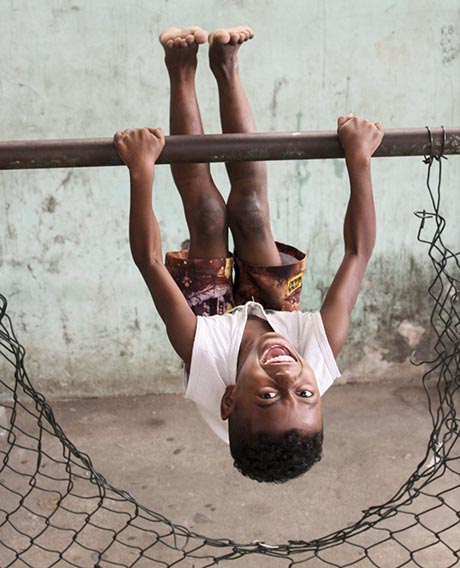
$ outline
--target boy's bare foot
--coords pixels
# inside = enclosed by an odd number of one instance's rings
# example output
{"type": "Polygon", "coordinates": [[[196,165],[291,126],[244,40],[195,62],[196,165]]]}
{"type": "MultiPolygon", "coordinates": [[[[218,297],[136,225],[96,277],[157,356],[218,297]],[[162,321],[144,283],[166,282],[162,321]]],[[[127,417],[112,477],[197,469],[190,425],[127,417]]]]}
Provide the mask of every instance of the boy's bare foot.
{"type": "Polygon", "coordinates": [[[221,65],[228,66],[236,63],[236,56],[241,44],[253,38],[254,34],[252,30],[249,26],[236,26],[236,27],[217,29],[210,34],[208,40],[210,48],[209,51],[210,63],[212,68],[221,65]]]}
{"type": "Polygon", "coordinates": [[[184,65],[191,64],[196,67],[196,56],[199,45],[205,43],[208,37],[207,32],[198,26],[193,26],[182,29],[173,27],[167,28],[160,34],[159,39],[165,51],[165,58],[168,69],[177,65],[184,65]]]}

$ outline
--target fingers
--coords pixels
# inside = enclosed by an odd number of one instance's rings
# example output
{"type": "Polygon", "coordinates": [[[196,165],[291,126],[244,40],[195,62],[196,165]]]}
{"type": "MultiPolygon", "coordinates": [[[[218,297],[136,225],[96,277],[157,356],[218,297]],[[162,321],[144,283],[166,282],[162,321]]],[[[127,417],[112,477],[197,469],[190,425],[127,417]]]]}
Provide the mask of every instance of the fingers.
{"type": "Polygon", "coordinates": [[[339,116],[337,121],[339,127],[343,126],[344,124],[354,117],[355,116],[351,113],[347,113],[349,114],[343,116],[339,116]]]}
{"type": "Polygon", "coordinates": [[[113,141],[115,147],[121,159],[130,169],[139,165],[147,163],[153,165],[165,145],[165,140],[162,128],[146,128],[128,129],[122,131],[118,131],[114,134],[113,141]]]}
{"type": "Polygon", "coordinates": [[[384,129],[383,125],[379,122],[372,122],[361,118],[351,113],[346,114],[348,115],[339,116],[337,120],[338,126],[339,128],[343,127],[346,123],[353,119],[355,119],[362,122],[363,123],[371,124],[375,126],[379,131],[384,131],[384,129]]]}
{"type": "Polygon", "coordinates": [[[154,128],[148,127],[147,130],[156,137],[163,141],[164,138],[164,133],[162,128],[154,128]]]}
{"type": "Polygon", "coordinates": [[[130,129],[126,129],[121,131],[117,131],[114,135],[113,140],[116,141],[120,141],[125,138],[128,137],[142,136],[144,134],[148,133],[152,135],[161,140],[164,140],[164,133],[162,128],[158,128],[144,127],[146,128],[130,129]]]}
{"type": "Polygon", "coordinates": [[[114,142],[121,143],[131,131],[130,129],[126,129],[124,130],[118,131],[115,133],[113,138],[114,142]]]}

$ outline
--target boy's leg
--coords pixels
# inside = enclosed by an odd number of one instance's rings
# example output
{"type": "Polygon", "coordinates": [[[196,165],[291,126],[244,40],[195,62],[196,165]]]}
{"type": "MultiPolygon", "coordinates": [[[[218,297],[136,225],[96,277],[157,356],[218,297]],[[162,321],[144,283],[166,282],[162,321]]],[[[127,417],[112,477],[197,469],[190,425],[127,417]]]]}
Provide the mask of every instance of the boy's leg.
{"type": "MultiPolygon", "coordinates": [[[[267,194],[267,177],[266,164],[262,162],[239,162],[226,164],[231,186],[231,190],[227,203],[228,222],[233,235],[236,255],[247,264],[271,266],[282,265],[281,259],[272,235],[267,194]]],[[[237,52],[241,44],[253,37],[253,31],[247,26],[217,30],[209,36],[210,49],[209,53],[211,69],[216,79],[219,93],[221,124],[224,133],[237,133],[252,132],[256,130],[253,115],[239,75],[237,52]]]]}
{"type": "MultiPolygon", "coordinates": [[[[175,183],[180,193],[190,234],[189,258],[224,258],[228,256],[228,233],[226,205],[211,176],[209,164],[172,164],[171,169],[175,183]]],[[[165,61],[170,79],[170,134],[203,134],[203,128],[195,88],[195,76],[198,46],[206,41],[207,33],[199,27],[192,27],[181,30],[172,28],[165,29],[159,37],[165,51],[165,61]]]]}

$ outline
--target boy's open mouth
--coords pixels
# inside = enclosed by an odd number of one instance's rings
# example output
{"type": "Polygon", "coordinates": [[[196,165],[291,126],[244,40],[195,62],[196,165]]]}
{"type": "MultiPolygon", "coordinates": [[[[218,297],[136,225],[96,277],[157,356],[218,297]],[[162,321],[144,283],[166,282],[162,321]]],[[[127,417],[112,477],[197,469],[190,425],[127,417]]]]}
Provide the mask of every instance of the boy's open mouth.
{"type": "Polygon", "coordinates": [[[260,360],[261,365],[283,364],[296,363],[296,360],[288,348],[283,345],[278,344],[274,345],[270,345],[263,353],[260,360]]]}

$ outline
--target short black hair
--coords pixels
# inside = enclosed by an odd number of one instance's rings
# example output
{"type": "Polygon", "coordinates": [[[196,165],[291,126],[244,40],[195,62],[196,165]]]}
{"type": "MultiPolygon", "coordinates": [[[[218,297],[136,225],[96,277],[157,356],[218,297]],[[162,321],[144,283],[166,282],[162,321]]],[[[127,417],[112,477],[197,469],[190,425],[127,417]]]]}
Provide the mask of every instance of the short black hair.
{"type": "Polygon", "coordinates": [[[268,432],[260,432],[252,433],[246,429],[243,435],[236,435],[229,426],[230,449],[234,462],[234,466],[244,475],[259,482],[283,483],[299,476],[306,472],[316,463],[320,461],[322,452],[323,430],[308,434],[297,429],[288,430],[279,436],[268,432]]]}

